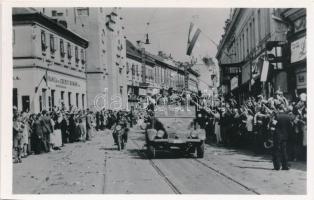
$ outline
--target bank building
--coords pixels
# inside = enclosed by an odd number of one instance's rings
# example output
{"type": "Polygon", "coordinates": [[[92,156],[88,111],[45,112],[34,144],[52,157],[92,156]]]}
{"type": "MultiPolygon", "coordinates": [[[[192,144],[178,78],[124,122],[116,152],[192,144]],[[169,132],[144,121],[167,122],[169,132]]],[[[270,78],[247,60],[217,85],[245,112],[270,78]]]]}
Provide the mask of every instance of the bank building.
{"type": "Polygon", "coordinates": [[[88,41],[82,37],[68,29],[61,22],[57,22],[32,9],[22,8],[15,8],[13,11],[13,30],[12,34],[13,50],[13,106],[17,106],[18,110],[29,111],[37,113],[44,109],[51,110],[54,106],[61,107],[68,109],[72,107],[83,109],[87,108],[86,98],[86,49],[88,46],[88,41]]]}

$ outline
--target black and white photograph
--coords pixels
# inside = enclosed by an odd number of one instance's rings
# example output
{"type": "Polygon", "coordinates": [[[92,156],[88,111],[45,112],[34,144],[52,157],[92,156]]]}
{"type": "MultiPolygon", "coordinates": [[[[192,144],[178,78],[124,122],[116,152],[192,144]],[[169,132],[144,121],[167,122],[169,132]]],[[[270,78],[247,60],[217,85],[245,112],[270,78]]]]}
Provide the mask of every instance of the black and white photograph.
{"type": "Polygon", "coordinates": [[[10,154],[5,154],[12,172],[9,183],[12,195],[62,195],[75,194],[79,195],[146,194],[186,194],[218,195],[309,195],[308,165],[307,130],[307,49],[308,11],[307,4],[297,7],[286,5],[275,7],[271,5],[256,7],[211,7],[191,6],[187,7],[141,6],[77,6],[73,3],[69,6],[14,6],[10,8],[10,32],[12,53],[9,54],[12,65],[2,67],[9,68],[12,73],[8,79],[13,83],[7,86],[8,95],[0,97],[8,98],[11,105],[7,119],[10,127],[5,134],[9,139],[10,154]]]}

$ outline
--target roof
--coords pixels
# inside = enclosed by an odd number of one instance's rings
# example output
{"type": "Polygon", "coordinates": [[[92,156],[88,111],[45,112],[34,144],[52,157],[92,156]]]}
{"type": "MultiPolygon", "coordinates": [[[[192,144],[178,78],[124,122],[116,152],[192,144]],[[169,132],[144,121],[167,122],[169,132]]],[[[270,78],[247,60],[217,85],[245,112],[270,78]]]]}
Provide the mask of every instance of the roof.
{"type": "Polygon", "coordinates": [[[284,18],[288,18],[290,21],[294,21],[301,17],[306,15],[306,9],[304,8],[286,8],[281,10],[281,14],[284,18]]]}
{"type": "MultiPolygon", "coordinates": [[[[135,46],[128,40],[126,40],[126,44],[127,56],[130,56],[136,59],[141,62],[142,57],[141,52],[141,50],[135,46]]],[[[145,62],[149,64],[153,65],[155,64],[155,60],[152,58],[150,53],[145,51],[145,62]]]]}
{"type": "Polygon", "coordinates": [[[33,9],[29,8],[14,8],[13,11],[13,25],[26,24],[32,24],[35,22],[40,24],[59,33],[65,38],[72,42],[80,45],[87,49],[88,46],[88,40],[85,39],[79,35],[68,29],[63,26],[45,15],[42,14],[33,9]]]}
{"type": "Polygon", "coordinates": [[[33,8],[14,8],[13,7],[12,12],[13,15],[18,14],[29,14],[36,13],[39,12],[35,9],[33,8]]]}

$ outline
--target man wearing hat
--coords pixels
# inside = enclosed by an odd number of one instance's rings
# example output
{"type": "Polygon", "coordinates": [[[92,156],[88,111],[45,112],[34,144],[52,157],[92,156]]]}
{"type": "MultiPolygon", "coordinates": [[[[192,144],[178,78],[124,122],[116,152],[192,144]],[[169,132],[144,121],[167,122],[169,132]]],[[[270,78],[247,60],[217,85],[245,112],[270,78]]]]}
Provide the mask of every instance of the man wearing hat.
{"type": "Polygon", "coordinates": [[[274,168],[275,170],[279,170],[281,165],[281,170],[289,170],[288,163],[287,146],[287,142],[289,133],[292,129],[291,121],[290,116],[286,111],[285,113],[285,107],[282,102],[281,104],[277,106],[278,112],[275,117],[275,129],[273,137],[274,146],[273,147],[273,162],[274,168]]]}

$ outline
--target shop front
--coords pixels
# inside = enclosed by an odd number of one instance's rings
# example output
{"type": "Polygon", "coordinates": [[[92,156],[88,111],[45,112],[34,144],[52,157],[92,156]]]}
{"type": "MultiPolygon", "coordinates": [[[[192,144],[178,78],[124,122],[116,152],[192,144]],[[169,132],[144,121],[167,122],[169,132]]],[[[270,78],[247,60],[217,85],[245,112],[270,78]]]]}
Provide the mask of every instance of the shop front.
{"type": "Polygon", "coordinates": [[[306,68],[306,37],[304,36],[302,37],[297,39],[291,42],[291,66],[294,70],[295,78],[295,90],[296,90],[298,94],[305,92],[306,92],[307,87],[306,78],[307,69],[306,68]]]}
{"type": "Polygon", "coordinates": [[[73,76],[57,72],[51,71],[47,71],[43,69],[37,68],[24,68],[22,69],[14,69],[13,94],[13,103],[19,110],[32,112],[37,113],[43,110],[50,110],[54,107],[69,109],[72,107],[80,109],[86,109],[86,78],[81,76],[73,76]]]}

